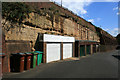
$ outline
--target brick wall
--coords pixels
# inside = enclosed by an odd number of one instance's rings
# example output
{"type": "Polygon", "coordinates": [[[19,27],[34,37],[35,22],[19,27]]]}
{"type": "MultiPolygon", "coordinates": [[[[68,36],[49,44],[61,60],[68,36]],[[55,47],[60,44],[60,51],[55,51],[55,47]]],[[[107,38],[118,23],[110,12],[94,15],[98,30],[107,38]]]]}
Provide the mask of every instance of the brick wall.
{"type": "Polygon", "coordinates": [[[12,40],[6,41],[5,40],[3,36],[2,50],[3,53],[5,53],[5,57],[3,59],[3,73],[11,72],[10,71],[10,57],[11,53],[19,53],[30,52],[31,50],[30,42],[28,41],[16,41],[12,40]]]}

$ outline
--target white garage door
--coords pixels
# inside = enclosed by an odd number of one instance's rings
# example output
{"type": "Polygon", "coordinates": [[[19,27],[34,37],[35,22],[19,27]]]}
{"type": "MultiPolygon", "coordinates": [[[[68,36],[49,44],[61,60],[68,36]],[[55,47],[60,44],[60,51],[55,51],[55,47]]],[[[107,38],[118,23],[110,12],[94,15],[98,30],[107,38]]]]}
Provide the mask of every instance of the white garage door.
{"type": "Polygon", "coordinates": [[[72,57],[72,43],[63,43],[63,59],[72,57]]]}
{"type": "Polygon", "coordinates": [[[47,59],[47,63],[53,61],[60,60],[60,43],[50,43],[48,44],[47,45],[47,52],[46,50],[47,54],[46,55],[47,59]]]}

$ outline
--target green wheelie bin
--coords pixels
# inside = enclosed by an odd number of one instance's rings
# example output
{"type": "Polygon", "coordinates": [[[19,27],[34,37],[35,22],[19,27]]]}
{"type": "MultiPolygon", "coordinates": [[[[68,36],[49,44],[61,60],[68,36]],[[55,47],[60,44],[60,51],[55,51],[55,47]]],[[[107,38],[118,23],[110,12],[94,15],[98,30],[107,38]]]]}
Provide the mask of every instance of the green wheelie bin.
{"type": "Polygon", "coordinates": [[[39,53],[33,52],[28,52],[26,53],[31,53],[32,54],[31,61],[31,68],[35,68],[36,67],[37,59],[37,54],[39,53]]]}
{"type": "Polygon", "coordinates": [[[43,52],[39,51],[33,51],[37,53],[38,53],[37,61],[37,65],[41,64],[42,60],[42,56],[43,52]]]}

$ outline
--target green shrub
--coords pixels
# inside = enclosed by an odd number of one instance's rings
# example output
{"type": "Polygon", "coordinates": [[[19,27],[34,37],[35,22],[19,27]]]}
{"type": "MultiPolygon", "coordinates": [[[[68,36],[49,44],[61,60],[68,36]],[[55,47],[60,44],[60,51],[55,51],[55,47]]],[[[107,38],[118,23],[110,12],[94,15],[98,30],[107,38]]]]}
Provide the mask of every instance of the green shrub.
{"type": "Polygon", "coordinates": [[[30,17],[29,16],[28,14],[32,12],[30,7],[24,3],[20,2],[3,2],[2,5],[2,15],[4,19],[5,17],[5,19],[10,21],[11,22],[16,22],[14,23],[18,22],[20,24],[26,17],[30,17]]]}

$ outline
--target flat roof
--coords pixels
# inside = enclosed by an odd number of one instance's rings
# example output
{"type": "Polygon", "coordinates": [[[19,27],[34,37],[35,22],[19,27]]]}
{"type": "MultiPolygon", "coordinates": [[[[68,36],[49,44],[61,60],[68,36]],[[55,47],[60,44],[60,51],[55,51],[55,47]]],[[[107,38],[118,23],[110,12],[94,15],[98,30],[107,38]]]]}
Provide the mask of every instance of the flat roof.
{"type": "Polygon", "coordinates": [[[97,42],[97,41],[85,40],[76,40],[74,41],[86,42],[97,42]]]}

